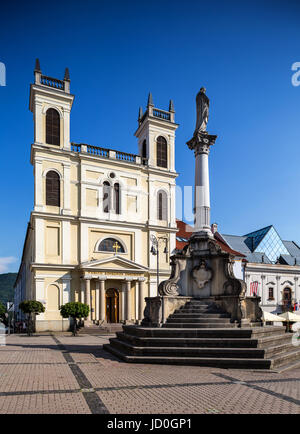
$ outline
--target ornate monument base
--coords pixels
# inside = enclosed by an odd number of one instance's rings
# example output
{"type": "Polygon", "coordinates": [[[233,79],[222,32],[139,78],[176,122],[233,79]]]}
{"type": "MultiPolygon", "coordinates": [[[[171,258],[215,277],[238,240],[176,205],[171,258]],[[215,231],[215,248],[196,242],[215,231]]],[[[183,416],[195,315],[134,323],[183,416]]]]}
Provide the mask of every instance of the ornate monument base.
{"type": "MultiPolygon", "coordinates": [[[[171,304],[176,311],[178,304],[183,303],[183,299],[200,299],[204,302],[211,303],[216,308],[221,309],[230,315],[230,321],[238,326],[260,325],[262,312],[259,306],[260,297],[246,297],[246,286],[245,282],[235,277],[233,271],[234,258],[228,253],[223,251],[216,241],[206,231],[193,234],[187,247],[174,255],[171,259],[172,272],[170,278],[159,285],[159,293],[161,297],[161,306],[160,325],[172,311],[171,304]],[[170,301],[165,297],[171,297],[170,301]]],[[[144,324],[148,323],[158,323],[158,300],[156,296],[155,300],[147,299],[144,324]]]]}

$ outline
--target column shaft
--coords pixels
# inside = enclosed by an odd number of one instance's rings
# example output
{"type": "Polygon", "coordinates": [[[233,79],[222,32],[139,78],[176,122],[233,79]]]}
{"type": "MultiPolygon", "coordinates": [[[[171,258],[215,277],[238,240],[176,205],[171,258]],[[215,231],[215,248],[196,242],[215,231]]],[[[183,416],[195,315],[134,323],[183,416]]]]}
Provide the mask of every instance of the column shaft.
{"type": "Polygon", "coordinates": [[[89,313],[87,318],[90,322],[91,320],[91,301],[90,284],[90,279],[85,279],[85,302],[89,307],[89,313]]]}
{"type": "Polygon", "coordinates": [[[194,197],[195,219],[195,232],[202,231],[210,231],[210,201],[209,178],[208,153],[201,152],[196,154],[195,165],[195,193],[194,197]]]}
{"type": "Polygon", "coordinates": [[[99,300],[99,288],[100,284],[99,280],[96,280],[95,287],[95,320],[98,321],[99,321],[99,307],[100,309],[99,300]]]}
{"type": "Polygon", "coordinates": [[[131,320],[131,300],[130,296],[131,292],[131,281],[126,281],[126,308],[125,319],[127,320],[131,320]]]}
{"type": "Polygon", "coordinates": [[[100,280],[100,321],[105,321],[106,317],[105,312],[105,303],[106,305],[105,296],[105,282],[104,280],[100,280]]]}
{"type": "Polygon", "coordinates": [[[138,318],[140,320],[144,319],[143,318],[143,314],[144,302],[144,294],[143,287],[144,287],[143,283],[144,283],[143,281],[139,281],[138,283],[138,287],[139,295],[138,294],[139,300],[138,318]]]}

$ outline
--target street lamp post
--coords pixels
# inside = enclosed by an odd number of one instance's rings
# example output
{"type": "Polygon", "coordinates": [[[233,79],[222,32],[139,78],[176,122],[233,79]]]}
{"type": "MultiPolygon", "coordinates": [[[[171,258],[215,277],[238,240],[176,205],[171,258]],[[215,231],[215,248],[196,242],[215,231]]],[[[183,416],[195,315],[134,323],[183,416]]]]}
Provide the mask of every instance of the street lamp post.
{"type": "MultiPolygon", "coordinates": [[[[167,245],[167,241],[168,241],[166,237],[158,237],[158,239],[155,235],[151,235],[151,240],[152,244],[150,252],[153,254],[151,255],[156,255],[157,257],[157,289],[158,291],[159,283],[159,248],[161,243],[163,242],[165,243],[165,247],[163,253],[167,254],[168,252],[167,245]]],[[[162,296],[162,323],[164,323],[164,308],[163,303],[164,301],[162,296]]]]}

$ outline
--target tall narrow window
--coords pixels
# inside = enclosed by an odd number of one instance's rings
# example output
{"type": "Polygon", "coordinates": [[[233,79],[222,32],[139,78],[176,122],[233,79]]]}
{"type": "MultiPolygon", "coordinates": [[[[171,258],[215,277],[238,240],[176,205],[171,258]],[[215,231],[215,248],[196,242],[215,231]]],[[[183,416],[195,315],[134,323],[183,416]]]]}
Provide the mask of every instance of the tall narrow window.
{"type": "Polygon", "coordinates": [[[105,181],[103,184],[103,211],[106,213],[108,213],[110,208],[110,186],[109,182],[105,181]]]}
{"type": "Polygon", "coordinates": [[[58,146],[60,145],[60,119],[59,114],[55,109],[51,108],[47,110],[46,115],[46,143],[58,146]]]}
{"type": "Polygon", "coordinates": [[[157,219],[166,221],[167,219],[167,195],[164,191],[160,191],[158,192],[157,201],[157,219]]]}
{"type": "Polygon", "coordinates": [[[167,158],[167,142],[165,138],[161,136],[160,135],[157,139],[157,144],[156,148],[157,154],[157,166],[165,168],[167,168],[168,163],[167,158]]]}
{"type": "Polygon", "coordinates": [[[58,174],[54,171],[49,171],[46,176],[46,205],[56,206],[60,206],[60,179],[58,174]]]}
{"type": "Polygon", "coordinates": [[[144,165],[146,164],[147,156],[147,147],[146,138],[143,142],[142,147],[142,161],[144,165]]]}
{"type": "Polygon", "coordinates": [[[114,186],[114,209],[116,214],[120,214],[120,187],[119,183],[115,183],[114,186]]]}

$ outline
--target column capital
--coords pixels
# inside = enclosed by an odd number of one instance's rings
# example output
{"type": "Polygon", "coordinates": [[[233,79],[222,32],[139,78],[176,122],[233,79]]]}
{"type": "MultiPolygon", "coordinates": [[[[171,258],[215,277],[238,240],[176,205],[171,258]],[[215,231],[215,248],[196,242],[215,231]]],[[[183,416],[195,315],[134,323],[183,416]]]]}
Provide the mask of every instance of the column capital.
{"type": "Polygon", "coordinates": [[[90,280],[94,277],[90,274],[87,274],[82,277],[84,280],[90,280]]]}
{"type": "Polygon", "coordinates": [[[96,278],[100,281],[104,281],[107,280],[107,276],[99,276],[96,278]]]}
{"type": "Polygon", "coordinates": [[[143,282],[147,279],[144,277],[140,277],[136,280],[139,282],[143,282]]]}
{"type": "Polygon", "coordinates": [[[276,278],[276,280],[280,280],[281,278],[282,277],[277,275],[276,278]]]}
{"type": "Polygon", "coordinates": [[[263,280],[267,277],[265,275],[261,275],[261,279],[263,280]]]}
{"type": "Polygon", "coordinates": [[[136,280],[132,277],[125,277],[124,280],[126,282],[133,282],[131,281],[136,280]]]}

